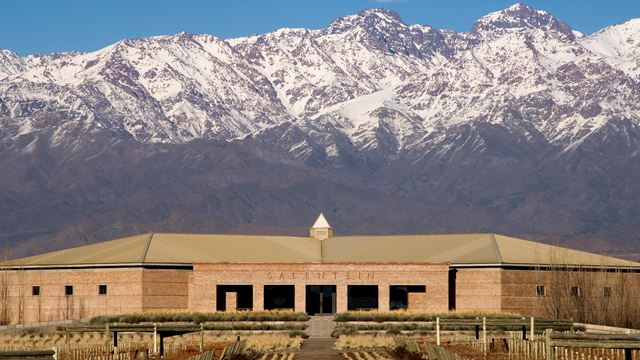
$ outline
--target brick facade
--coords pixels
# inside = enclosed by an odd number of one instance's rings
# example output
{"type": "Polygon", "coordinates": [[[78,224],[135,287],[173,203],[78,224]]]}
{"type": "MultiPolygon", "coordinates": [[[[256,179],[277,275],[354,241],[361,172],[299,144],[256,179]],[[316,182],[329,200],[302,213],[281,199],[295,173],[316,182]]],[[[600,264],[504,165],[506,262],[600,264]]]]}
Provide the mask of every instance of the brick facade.
{"type": "Polygon", "coordinates": [[[263,310],[264,285],[295,285],[295,311],[306,311],[306,285],[336,285],[336,312],[347,311],[347,293],[349,285],[378,285],[378,310],[389,310],[389,285],[426,285],[426,293],[422,294],[424,299],[416,302],[412,310],[433,311],[446,311],[448,307],[448,265],[440,264],[194,264],[191,285],[191,309],[195,311],[211,311],[216,309],[216,285],[234,285],[251,284],[253,288],[253,310],[263,310]]]}
{"type": "Polygon", "coordinates": [[[456,310],[464,311],[473,310],[493,311],[500,312],[502,304],[501,302],[502,290],[501,286],[502,278],[502,273],[501,269],[491,268],[480,268],[466,269],[457,269],[455,282],[456,300],[456,310]]]}
{"type": "Polygon", "coordinates": [[[68,269],[22,270],[8,272],[9,294],[8,302],[12,310],[9,321],[13,323],[26,323],[73,319],[89,318],[93,316],[126,313],[174,309],[186,309],[188,304],[187,299],[188,276],[191,271],[179,270],[156,270],[136,268],[114,269],[68,269]],[[105,286],[106,294],[99,294],[100,285],[105,286]]]}
{"type": "Polygon", "coordinates": [[[463,268],[452,269],[446,264],[317,263],[277,264],[195,263],[192,269],[121,268],[43,269],[4,271],[0,277],[0,286],[8,282],[12,323],[27,323],[71,319],[89,318],[98,315],[159,311],[215,311],[217,307],[217,286],[231,286],[223,299],[228,310],[239,306],[240,297],[250,295],[254,311],[264,309],[264,290],[266,285],[292,285],[294,297],[291,302],[295,311],[307,311],[308,285],[335,285],[335,312],[347,311],[349,286],[369,285],[377,286],[377,310],[389,310],[392,293],[390,286],[413,287],[406,297],[409,309],[417,311],[446,311],[454,304],[456,310],[510,311],[527,316],[549,316],[553,298],[547,293],[540,294],[536,287],[547,289],[562,289],[564,298],[571,298],[570,287],[578,287],[586,298],[606,301],[605,288],[615,297],[620,292],[633,290],[640,294],[640,273],[589,272],[557,272],[537,269],[463,268]],[[245,286],[244,296],[239,294],[233,286],[245,286]],[[449,291],[454,291],[452,301],[449,291]]]}

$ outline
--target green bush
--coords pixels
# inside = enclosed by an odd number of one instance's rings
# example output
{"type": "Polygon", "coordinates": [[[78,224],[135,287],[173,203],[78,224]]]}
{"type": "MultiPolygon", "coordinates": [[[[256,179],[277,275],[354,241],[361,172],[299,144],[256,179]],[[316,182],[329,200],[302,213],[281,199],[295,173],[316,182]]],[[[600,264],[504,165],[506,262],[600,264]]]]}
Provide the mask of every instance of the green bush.
{"type": "Polygon", "coordinates": [[[144,313],[126,314],[110,316],[97,316],[90,319],[90,324],[122,323],[133,324],[148,322],[166,323],[173,322],[199,323],[212,322],[255,321],[253,322],[266,321],[306,321],[310,318],[306,313],[285,311],[244,311],[242,312],[217,312],[201,313],[195,312],[173,313],[144,313]]]}
{"type": "Polygon", "coordinates": [[[433,313],[417,313],[399,310],[399,311],[380,312],[376,311],[345,312],[334,315],[334,320],[338,322],[361,321],[381,322],[398,321],[435,321],[437,317],[444,319],[474,319],[480,317],[485,317],[505,319],[516,318],[521,318],[521,315],[507,313],[471,312],[455,312],[433,313]]]}
{"type": "Polygon", "coordinates": [[[386,333],[392,335],[396,335],[400,334],[402,330],[399,326],[395,325],[391,325],[386,329],[386,333]]]}

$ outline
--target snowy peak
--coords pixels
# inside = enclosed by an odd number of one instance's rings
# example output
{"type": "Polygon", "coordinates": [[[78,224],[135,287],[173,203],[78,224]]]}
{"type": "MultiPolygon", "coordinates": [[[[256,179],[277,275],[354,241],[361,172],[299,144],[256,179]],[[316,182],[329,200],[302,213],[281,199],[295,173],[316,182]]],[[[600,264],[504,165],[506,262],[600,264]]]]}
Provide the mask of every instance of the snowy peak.
{"type": "Polygon", "coordinates": [[[336,37],[340,37],[345,40],[359,42],[372,51],[379,52],[385,55],[399,55],[415,57],[422,59],[429,59],[438,53],[445,56],[450,56],[450,51],[441,32],[428,26],[420,25],[409,26],[404,23],[398,14],[390,10],[382,9],[365,9],[356,14],[339,18],[334,21],[324,33],[336,37]]]}
{"type": "Polygon", "coordinates": [[[339,33],[351,30],[355,28],[359,28],[367,30],[380,29],[392,27],[402,27],[407,26],[396,12],[390,10],[378,8],[371,9],[366,9],[359,12],[357,14],[341,17],[333,21],[327,30],[332,33],[339,33]]]}
{"type": "Polygon", "coordinates": [[[542,10],[538,10],[522,3],[517,3],[503,10],[491,13],[477,20],[473,25],[472,32],[484,35],[491,34],[497,32],[498,34],[504,31],[527,29],[539,29],[560,34],[568,39],[574,39],[575,35],[570,27],[547,12],[542,10]]]}
{"type": "MultiPolygon", "coordinates": [[[[305,135],[304,140],[323,148],[328,157],[339,152],[330,139],[348,139],[348,144],[359,151],[394,156],[410,149],[425,149],[450,128],[473,122],[523,127],[550,142],[566,147],[588,136],[615,116],[640,124],[639,45],[640,20],[614,26],[586,38],[577,39],[570,27],[548,13],[520,3],[478,19],[472,32],[460,33],[418,24],[406,25],[396,13],[385,9],[369,9],[334,20],[328,28],[314,30],[285,28],[266,34],[226,40],[210,35],[189,33],[124,40],[90,53],[62,53],[22,58],[10,51],[0,51],[0,118],[21,119],[12,137],[42,126],[41,118],[57,112],[66,121],[88,129],[96,124],[125,133],[142,142],[184,142],[196,139],[239,139],[290,124],[305,135]]],[[[308,154],[313,147],[290,143],[298,153],[308,154]]]]}
{"type": "Polygon", "coordinates": [[[624,23],[608,27],[580,40],[581,44],[594,53],[604,57],[610,64],[632,76],[640,80],[640,19],[632,19],[624,23]]]}
{"type": "Polygon", "coordinates": [[[26,64],[24,60],[18,55],[14,52],[6,49],[0,49],[0,78],[11,75],[17,73],[26,69],[26,64]]]}

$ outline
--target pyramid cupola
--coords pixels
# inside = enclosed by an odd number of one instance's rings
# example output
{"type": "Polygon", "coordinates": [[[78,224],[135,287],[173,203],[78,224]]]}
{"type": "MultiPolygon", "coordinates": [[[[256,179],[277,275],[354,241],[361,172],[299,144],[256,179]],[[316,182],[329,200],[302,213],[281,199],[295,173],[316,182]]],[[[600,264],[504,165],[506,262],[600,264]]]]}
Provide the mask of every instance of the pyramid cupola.
{"type": "Polygon", "coordinates": [[[320,213],[317,219],[313,225],[310,229],[310,237],[322,240],[328,239],[328,238],[333,236],[333,229],[326,219],[322,213],[320,213]]]}

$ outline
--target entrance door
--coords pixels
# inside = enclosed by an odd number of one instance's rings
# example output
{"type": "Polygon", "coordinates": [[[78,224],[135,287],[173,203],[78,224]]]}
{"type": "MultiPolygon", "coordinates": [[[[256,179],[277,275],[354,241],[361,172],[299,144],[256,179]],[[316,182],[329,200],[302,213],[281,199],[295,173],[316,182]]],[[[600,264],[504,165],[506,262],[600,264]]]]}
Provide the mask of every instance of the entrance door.
{"type": "Polygon", "coordinates": [[[306,285],[306,312],[310,315],[327,315],[334,314],[336,310],[336,285],[306,285]]]}

